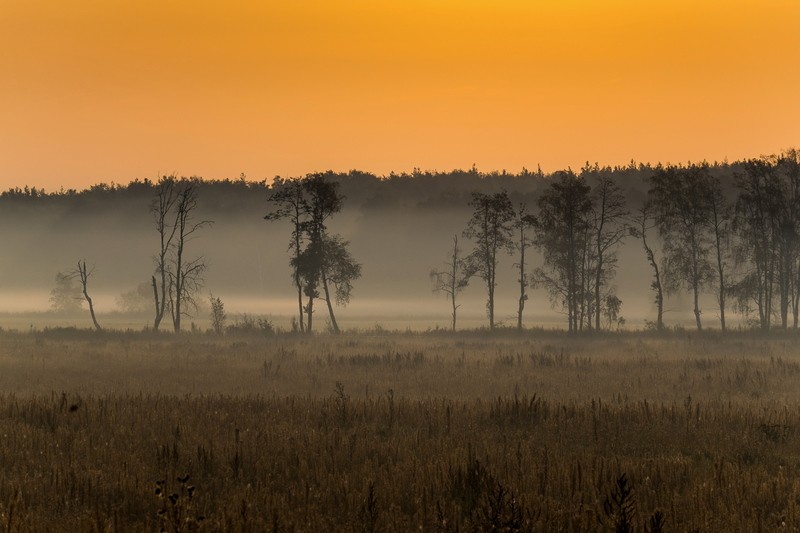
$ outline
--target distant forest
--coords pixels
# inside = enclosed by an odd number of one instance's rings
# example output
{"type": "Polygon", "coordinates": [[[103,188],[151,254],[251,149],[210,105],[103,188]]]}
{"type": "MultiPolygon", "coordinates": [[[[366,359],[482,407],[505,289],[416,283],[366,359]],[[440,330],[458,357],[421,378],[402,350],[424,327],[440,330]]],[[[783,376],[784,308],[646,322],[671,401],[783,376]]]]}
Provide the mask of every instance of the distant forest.
{"type": "MultiPolygon", "coordinates": [[[[456,328],[456,311],[480,301],[493,328],[496,304],[503,306],[502,318],[520,327],[537,325],[535,318],[525,320],[524,310],[550,308],[569,331],[617,328],[623,324],[622,303],[633,297],[647,303],[641,312],[646,328],[666,328],[664,316],[680,301],[698,329],[708,326],[726,329],[726,312],[736,314],[747,328],[797,328],[800,317],[800,157],[795,149],[777,155],[736,162],[602,167],[597,164],[555,172],[483,173],[477,169],[380,175],[356,171],[259,181],[174,178],[175,194],[191,186],[194,204],[189,221],[208,223],[186,239],[186,261],[203,261],[203,270],[188,290],[295,302],[293,328],[310,329],[314,298],[326,303],[336,330],[332,306],[367,297],[391,307],[393,299],[420,300],[429,315],[450,316],[456,328]],[[311,207],[294,226],[277,214],[276,193],[311,180],[333,184],[341,204],[312,230],[311,207]],[[349,253],[350,267],[359,266],[343,299],[320,289],[330,280],[332,250],[349,253]],[[320,266],[300,283],[304,252],[308,265],[313,255],[320,266]],[[716,318],[703,317],[703,309],[712,309],[716,318]],[[302,232],[292,248],[292,231],[302,232]],[[447,297],[446,307],[431,290],[447,297]]],[[[125,185],[100,183],[84,190],[47,191],[25,187],[0,192],[0,220],[5,252],[0,259],[1,291],[49,290],[51,304],[58,273],[72,272],[74,279],[107,294],[138,290],[143,300],[142,313],[171,313],[180,322],[180,297],[169,296],[170,287],[181,279],[155,283],[159,268],[160,249],[153,207],[165,178],[135,180],[125,185]],[[82,279],[79,260],[83,262],[87,279],[82,279]]],[[[167,227],[179,220],[168,215],[167,227]]]]}

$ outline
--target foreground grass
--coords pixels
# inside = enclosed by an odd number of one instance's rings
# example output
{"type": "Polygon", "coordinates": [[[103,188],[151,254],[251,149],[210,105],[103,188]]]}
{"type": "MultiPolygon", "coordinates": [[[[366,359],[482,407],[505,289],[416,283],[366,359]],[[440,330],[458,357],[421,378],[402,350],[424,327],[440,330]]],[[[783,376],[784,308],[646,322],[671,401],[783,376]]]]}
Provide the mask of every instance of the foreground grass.
{"type": "Polygon", "coordinates": [[[603,505],[624,473],[633,487],[634,524],[639,531],[657,510],[664,514],[666,531],[752,531],[797,530],[800,521],[800,347],[792,338],[773,340],[703,336],[652,338],[641,336],[592,339],[410,335],[323,337],[314,339],[109,336],[26,335],[0,335],[0,527],[7,530],[230,531],[490,531],[594,531],[613,527],[619,516],[603,505]]]}

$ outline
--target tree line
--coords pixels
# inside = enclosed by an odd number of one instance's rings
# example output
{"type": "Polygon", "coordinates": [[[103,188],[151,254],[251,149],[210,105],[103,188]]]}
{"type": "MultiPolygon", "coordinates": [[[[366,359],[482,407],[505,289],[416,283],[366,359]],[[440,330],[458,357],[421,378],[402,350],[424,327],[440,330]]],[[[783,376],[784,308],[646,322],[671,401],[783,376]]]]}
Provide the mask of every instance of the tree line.
{"type": "MultiPolygon", "coordinates": [[[[437,175],[419,172],[382,178],[363,173],[318,173],[299,178],[277,178],[270,184],[240,180],[212,182],[170,176],[122,186],[100,184],[84,192],[64,191],[48,194],[36,189],[10,190],[0,195],[2,202],[53,201],[87,202],[86,198],[150,196],[150,211],[157,236],[154,269],[147,289],[151,294],[154,330],[168,317],[175,331],[181,331],[181,318],[193,312],[207,266],[203,257],[186,253],[191,241],[213,221],[197,217],[198,192],[208,190],[227,210],[255,194],[267,199],[267,220],[289,222],[288,250],[291,281],[297,296],[297,315],[292,323],[299,332],[312,331],[314,315],[322,304],[332,331],[340,331],[334,306],[347,304],[363,268],[349,252],[349,242],[329,229],[329,221],[342,210],[349,192],[362,202],[361,209],[373,209],[388,201],[378,185],[399,193],[401,203],[418,207],[461,205],[470,213],[461,232],[453,236],[444,266],[430,271],[433,289],[449,298],[453,330],[456,326],[460,295],[470,283],[480,283],[486,290],[486,311],[489,329],[496,328],[496,289],[503,282],[497,268],[505,256],[513,258],[517,288],[516,327],[522,329],[530,289],[544,289],[551,306],[564,314],[568,331],[602,330],[620,323],[621,305],[615,286],[619,247],[627,239],[639,242],[650,271],[655,315],[647,324],[654,329],[664,329],[664,304],[667,294],[690,294],[697,330],[704,327],[701,295],[714,294],[722,330],[727,329],[726,312],[741,312],[752,325],[763,330],[797,328],[800,317],[800,163],[797,149],[780,153],[730,164],[638,165],[611,168],[588,164],[576,172],[569,169],[553,173],[481,174],[474,169],[437,175]],[[427,189],[427,200],[414,196],[427,189]]],[[[83,300],[90,302],[88,286],[92,271],[82,259],[76,269],[60,275],[63,280],[78,280],[83,300]]]]}
{"type": "Polygon", "coordinates": [[[732,177],[735,188],[727,188],[709,164],[657,165],[647,179],[647,197],[633,209],[610,170],[586,164],[578,174],[570,170],[555,173],[536,201],[536,209],[531,212],[526,204],[513,205],[507,192],[473,193],[470,205],[474,210],[461,237],[471,240],[474,248],[463,257],[456,234],[444,268],[431,270],[434,291],[443,293],[450,301],[453,330],[456,326],[459,293],[476,277],[485,286],[488,327],[494,330],[498,259],[505,254],[514,255],[519,291],[517,326],[521,330],[528,288],[545,288],[552,306],[566,314],[568,332],[598,330],[619,320],[621,302],[615,293],[614,281],[618,260],[618,248],[626,237],[639,240],[652,273],[651,289],[657,312],[649,326],[662,331],[665,295],[685,291],[691,295],[696,328],[703,329],[700,295],[711,291],[718,305],[720,330],[727,330],[726,310],[731,304],[763,332],[775,327],[796,329],[800,320],[800,152],[789,149],[782,154],[743,161],[732,177]],[[525,251],[532,246],[541,253],[542,264],[530,270],[525,251]]]}

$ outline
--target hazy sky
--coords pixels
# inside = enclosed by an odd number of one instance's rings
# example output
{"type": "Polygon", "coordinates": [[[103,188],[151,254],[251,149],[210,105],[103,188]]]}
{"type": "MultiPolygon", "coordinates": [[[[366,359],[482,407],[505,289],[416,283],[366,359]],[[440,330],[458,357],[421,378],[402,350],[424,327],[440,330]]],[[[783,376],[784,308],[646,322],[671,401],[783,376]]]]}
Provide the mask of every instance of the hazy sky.
{"type": "Polygon", "coordinates": [[[380,1],[306,0],[261,1],[153,0],[0,0],[0,188],[23,185],[81,187],[103,180],[122,182],[169,172],[213,178],[237,177],[242,171],[253,179],[321,170],[358,168],[382,174],[393,170],[466,168],[475,163],[480,170],[575,167],[588,160],[606,163],[737,159],[800,145],[800,2],[794,0],[389,0],[380,1]]]}

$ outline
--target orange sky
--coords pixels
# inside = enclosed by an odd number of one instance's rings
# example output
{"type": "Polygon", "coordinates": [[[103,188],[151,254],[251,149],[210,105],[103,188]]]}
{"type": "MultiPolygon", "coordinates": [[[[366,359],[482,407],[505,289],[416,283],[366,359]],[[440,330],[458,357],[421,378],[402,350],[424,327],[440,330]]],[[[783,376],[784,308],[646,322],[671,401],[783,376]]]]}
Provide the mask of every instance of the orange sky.
{"type": "Polygon", "coordinates": [[[215,178],[236,177],[243,172],[251,179],[355,168],[376,172],[463,168],[476,164],[480,170],[577,167],[587,160],[609,163],[737,159],[800,145],[800,2],[793,0],[358,0],[209,1],[203,0],[0,0],[0,188],[26,185],[80,188],[99,181],[121,182],[173,172],[215,178]]]}

